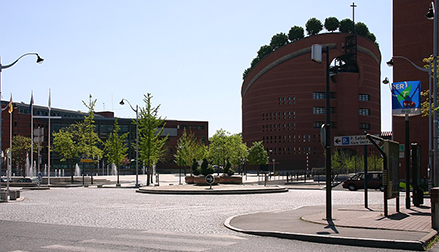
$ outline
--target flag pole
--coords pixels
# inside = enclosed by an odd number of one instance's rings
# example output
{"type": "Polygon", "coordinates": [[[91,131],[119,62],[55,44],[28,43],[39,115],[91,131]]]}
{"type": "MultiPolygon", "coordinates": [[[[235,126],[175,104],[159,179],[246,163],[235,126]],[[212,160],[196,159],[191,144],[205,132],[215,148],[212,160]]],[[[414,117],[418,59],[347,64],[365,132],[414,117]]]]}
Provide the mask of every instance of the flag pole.
{"type": "Polygon", "coordinates": [[[49,89],[49,95],[48,108],[49,112],[48,125],[48,185],[50,185],[50,176],[51,158],[51,152],[50,154],[51,148],[50,149],[51,139],[51,89],[49,89]]]}
{"type": "Polygon", "coordinates": [[[10,101],[8,111],[10,115],[10,137],[9,156],[9,164],[7,170],[7,193],[8,197],[10,195],[9,188],[9,184],[11,172],[12,166],[12,131],[13,111],[12,96],[12,92],[11,94],[10,101]]]}
{"type": "Polygon", "coordinates": [[[34,104],[33,95],[33,91],[32,89],[31,94],[30,108],[31,118],[31,156],[30,173],[32,173],[31,171],[34,169],[33,158],[34,153],[33,148],[34,137],[33,126],[33,102],[34,104]]]}

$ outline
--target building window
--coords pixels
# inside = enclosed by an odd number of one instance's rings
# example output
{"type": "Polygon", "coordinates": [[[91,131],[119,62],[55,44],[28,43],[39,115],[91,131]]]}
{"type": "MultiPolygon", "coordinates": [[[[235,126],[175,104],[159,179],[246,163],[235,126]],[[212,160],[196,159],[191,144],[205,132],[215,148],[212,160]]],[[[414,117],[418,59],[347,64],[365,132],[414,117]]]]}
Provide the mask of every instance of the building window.
{"type": "MultiPolygon", "coordinates": [[[[313,99],[315,100],[319,100],[326,99],[326,92],[314,92],[313,95],[313,99]]],[[[335,95],[334,96],[334,92],[330,92],[330,99],[334,99],[335,95]]]]}
{"type": "Polygon", "coordinates": [[[364,108],[360,108],[359,111],[359,115],[362,116],[369,116],[370,114],[370,109],[364,108]]]}
{"type": "Polygon", "coordinates": [[[370,130],[370,123],[360,123],[360,129],[363,129],[370,130]]]}
{"type": "Polygon", "coordinates": [[[370,101],[370,95],[368,94],[359,94],[359,100],[362,101],[370,101]]]}

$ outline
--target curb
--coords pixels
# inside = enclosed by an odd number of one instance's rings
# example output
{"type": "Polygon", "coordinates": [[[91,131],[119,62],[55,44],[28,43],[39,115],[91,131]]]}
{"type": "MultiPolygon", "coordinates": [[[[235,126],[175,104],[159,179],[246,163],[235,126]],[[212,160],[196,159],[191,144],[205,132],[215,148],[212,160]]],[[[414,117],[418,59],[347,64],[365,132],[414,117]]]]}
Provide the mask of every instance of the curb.
{"type": "Polygon", "coordinates": [[[258,188],[252,189],[248,188],[244,189],[209,189],[197,190],[175,189],[142,189],[136,190],[137,193],[158,194],[170,194],[193,195],[207,195],[212,194],[216,195],[239,194],[258,194],[277,193],[281,193],[288,192],[288,189],[283,187],[274,187],[270,188],[258,188]]]}
{"type": "Polygon", "coordinates": [[[254,235],[273,237],[279,238],[299,240],[309,242],[343,245],[354,246],[377,248],[411,250],[424,251],[426,246],[437,234],[437,232],[432,232],[425,236],[419,241],[390,240],[369,238],[360,238],[337,236],[339,237],[330,237],[322,235],[298,233],[287,232],[252,230],[245,230],[237,228],[231,225],[231,221],[235,218],[243,215],[236,215],[225,219],[224,226],[234,231],[254,235]]]}

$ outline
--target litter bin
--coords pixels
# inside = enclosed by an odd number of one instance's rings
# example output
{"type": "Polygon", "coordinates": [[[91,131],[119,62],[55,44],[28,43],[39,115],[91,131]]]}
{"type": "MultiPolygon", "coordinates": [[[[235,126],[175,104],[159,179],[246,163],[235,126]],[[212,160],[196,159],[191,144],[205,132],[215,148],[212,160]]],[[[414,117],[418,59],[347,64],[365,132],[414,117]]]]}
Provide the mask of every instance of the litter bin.
{"type": "Polygon", "coordinates": [[[424,204],[424,193],[422,189],[418,187],[413,189],[413,204],[418,207],[424,204]]]}

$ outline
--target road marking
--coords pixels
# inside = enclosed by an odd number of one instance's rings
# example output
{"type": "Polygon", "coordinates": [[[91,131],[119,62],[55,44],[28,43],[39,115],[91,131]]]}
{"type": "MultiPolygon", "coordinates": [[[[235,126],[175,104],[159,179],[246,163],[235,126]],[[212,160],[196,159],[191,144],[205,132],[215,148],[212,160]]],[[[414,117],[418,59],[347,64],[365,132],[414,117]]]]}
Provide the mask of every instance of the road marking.
{"type": "Polygon", "coordinates": [[[175,246],[164,244],[147,244],[138,242],[128,241],[117,241],[99,240],[93,239],[91,240],[85,240],[81,242],[84,243],[92,244],[111,245],[122,246],[131,247],[148,248],[155,249],[170,250],[174,251],[195,252],[200,252],[208,250],[209,248],[196,247],[180,246],[182,245],[176,246],[175,246]]]}
{"type": "Polygon", "coordinates": [[[87,247],[72,246],[66,245],[54,244],[56,245],[51,245],[42,247],[42,248],[47,249],[61,250],[65,251],[78,252],[128,252],[130,251],[124,250],[119,250],[121,249],[116,250],[102,249],[87,247]]]}
{"type": "Polygon", "coordinates": [[[127,239],[141,240],[148,241],[160,242],[177,243],[195,244],[202,245],[210,245],[219,246],[223,245],[226,246],[235,244],[236,242],[215,241],[211,240],[204,240],[186,239],[182,238],[166,237],[151,236],[141,235],[119,235],[115,237],[127,239]]]}
{"type": "Polygon", "coordinates": [[[211,239],[229,239],[242,240],[246,240],[246,238],[242,237],[224,234],[201,234],[185,233],[181,233],[168,231],[148,230],[144,230],[146,231],[141,231],[141,233],[150,234],[162,235],[177,236],[196,237],[211,239]]]}

